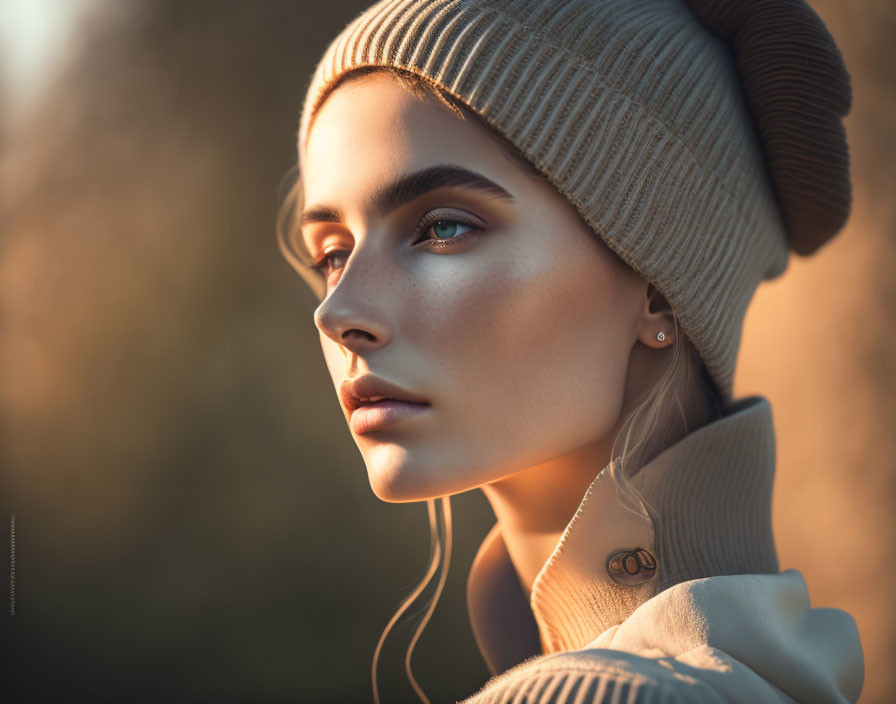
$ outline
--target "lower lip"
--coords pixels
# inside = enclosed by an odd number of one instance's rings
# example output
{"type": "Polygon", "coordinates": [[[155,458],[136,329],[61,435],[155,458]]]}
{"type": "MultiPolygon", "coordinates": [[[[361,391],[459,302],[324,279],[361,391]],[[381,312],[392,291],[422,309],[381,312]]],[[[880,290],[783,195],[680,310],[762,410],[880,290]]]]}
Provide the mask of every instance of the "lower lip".
{"type": "Polygon", "coordinates": [[[375,431],[417,414],[429,408],[429,404],[392,400],[388,400],[358,407],[351,413],[350,420],[351,428],[355,434],[360,435],[375,431]]]}

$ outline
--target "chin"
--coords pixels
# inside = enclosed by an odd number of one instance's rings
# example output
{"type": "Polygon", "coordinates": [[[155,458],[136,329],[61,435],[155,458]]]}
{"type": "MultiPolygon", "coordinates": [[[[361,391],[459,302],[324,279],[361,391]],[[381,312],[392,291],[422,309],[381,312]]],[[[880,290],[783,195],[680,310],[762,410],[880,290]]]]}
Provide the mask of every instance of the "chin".
{"type": "Polygon", "coordinates": [[[421,486],[419,482],[402,481],[402,478],[385,478],[369,471],[370,486],[374,493],[380,500],[390,503],[398,503],[419,502],[431,498],[436,498],[439,494],[435,494],[425,486],[421,486]]]}
{"type": "Polygon", "coordinates": [[[431,481],[421,481],[420,475],[410,470],[385,471],[375,466],[368,468],[368,476],[371,488],[374,493],[380,500],[391,503],[399,503],[418,502],[443,495],[443,492],[438,491],[431,481]]]}
{"type": "Polygon", "coordinates": [[[418,463],[403,449],[392,446],[379,448],[364,455],[370,485],[373,492],[380,500],[391,503],[419,502],[462,491],[463,487],[448,486],[439,481],[432,467],[425,467],[418,463]]]}

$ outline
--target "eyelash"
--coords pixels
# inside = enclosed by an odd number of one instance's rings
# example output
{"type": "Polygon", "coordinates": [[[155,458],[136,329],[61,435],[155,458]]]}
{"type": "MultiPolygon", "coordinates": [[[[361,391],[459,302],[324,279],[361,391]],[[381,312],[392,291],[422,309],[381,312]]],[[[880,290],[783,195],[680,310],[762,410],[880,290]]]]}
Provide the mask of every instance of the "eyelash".
{"type": "MultiPolygon", "coordinates": [[[[414,245],[423,244],[426,248],[434,250],[444,250],[453,247],[460,241],[464,241],[476,235],[483,227],[462,217],[453,216],[449,217],[439,216],[435,210],[434,213],[429,214],[422,219],[415,230],[415,237],[425,233],[431,227],[439,222],[463,225],[471,229],[446,240],[430,239],[419,240],[415,238],[414,245]]],[[[341,254],[349,254],[349,250],[339,249],[333,249],[316,262],[310,265],[311,269],[323,279],[330,273],[325,271],[334,255],[341,254]]]]}

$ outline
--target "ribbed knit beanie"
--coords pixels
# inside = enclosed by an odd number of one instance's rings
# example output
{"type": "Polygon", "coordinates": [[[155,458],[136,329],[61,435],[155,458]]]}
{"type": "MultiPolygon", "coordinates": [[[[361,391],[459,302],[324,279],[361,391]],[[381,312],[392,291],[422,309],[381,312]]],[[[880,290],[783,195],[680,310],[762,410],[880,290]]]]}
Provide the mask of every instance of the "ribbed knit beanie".
{"type": "Polygon", "coordinates": [[[338,79],[351,70],[367,66],[390,66],[418,74],[441,86],[514,144],[575,208],[605,244],[666,297],[724,399],[730,400],[744,314],[758,284],[785,272],[790,251],[808,256],[843,228],[851,203],[848,154],[842,120],[851,104],[850,80],[838,49],[823,23],[804,0],[381,0],[352,21],[330,44],[312,76],[299,125],[299,169],[304,170],[306,142],[313,118],[338,79]]]}

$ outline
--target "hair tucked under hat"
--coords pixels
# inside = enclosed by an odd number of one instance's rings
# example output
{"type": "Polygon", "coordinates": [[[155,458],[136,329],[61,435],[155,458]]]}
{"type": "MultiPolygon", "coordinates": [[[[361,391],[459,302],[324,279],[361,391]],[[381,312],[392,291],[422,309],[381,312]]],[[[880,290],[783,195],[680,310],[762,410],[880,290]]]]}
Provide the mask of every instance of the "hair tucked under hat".
{"type": "Polygon", "coordinates": [[[744,314],[758,283],[785,272],[789,250],[810,255],[842,227],[850,208],[848,154],[841,120],[850,106],[849,78],[835,44],[819,18],[803,0],[597,0],[382,0],[358,16],[333,40],[320,61],[309,86],[299,128],[300,171],[304,170],[307,138],[315,114],[340,76],[363,66],[393,66],[427,78],[455,96],[511,142],[563,194],[604,242],[666,297],[723,397],[730,398],[744,314]]]}

